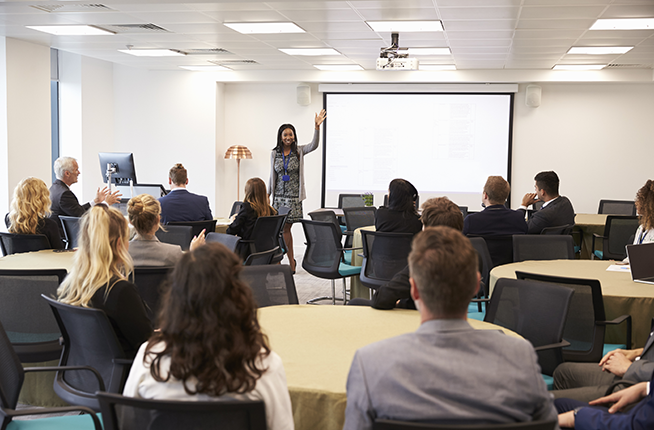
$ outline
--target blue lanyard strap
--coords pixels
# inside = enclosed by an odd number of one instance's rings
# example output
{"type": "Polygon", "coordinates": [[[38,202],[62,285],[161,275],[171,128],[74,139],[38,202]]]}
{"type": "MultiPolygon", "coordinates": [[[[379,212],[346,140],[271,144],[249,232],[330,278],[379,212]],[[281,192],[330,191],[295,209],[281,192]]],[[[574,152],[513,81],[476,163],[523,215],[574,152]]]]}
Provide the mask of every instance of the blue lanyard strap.
{"type": "Polygon", "coordinates": [[[283,152],[282,151],[283,162],[283,166],[284,172],[286,175],[288,168],[290,162],[291,154],[290,151],[287,159],[283,152]]]}
{"type": "Polygon", "coordinates": [[[647,233],[647,231],[643,230],[640,235],[639,239],[638,244],[642,244],[645,237],[647,233]]]}

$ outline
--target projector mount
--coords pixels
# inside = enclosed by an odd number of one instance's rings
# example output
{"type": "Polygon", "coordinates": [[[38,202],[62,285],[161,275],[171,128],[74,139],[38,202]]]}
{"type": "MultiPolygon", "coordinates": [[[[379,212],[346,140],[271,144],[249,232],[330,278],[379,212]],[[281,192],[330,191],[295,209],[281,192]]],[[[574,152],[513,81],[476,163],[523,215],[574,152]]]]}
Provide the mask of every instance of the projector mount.
{"type": "Polygon", "coordinates": [[[418,61],[414,58],[408,58],[409,56],[408,48],[399,48],[399,33],[391,33],[391,46],[381,49],[380,57],[376,60],[376,70],[418,70],[418,61]]]}
{"type": "Polygon", "coordinates": [[[399,48],[399,33],[391,33],[391,46],[385,48],[381,48],[380,58],[384,58],[389,59],[388,64],[390,64],[394,59],[401,58],[407,58],[409,54],[408,53],[408,48],[399,48]]]}

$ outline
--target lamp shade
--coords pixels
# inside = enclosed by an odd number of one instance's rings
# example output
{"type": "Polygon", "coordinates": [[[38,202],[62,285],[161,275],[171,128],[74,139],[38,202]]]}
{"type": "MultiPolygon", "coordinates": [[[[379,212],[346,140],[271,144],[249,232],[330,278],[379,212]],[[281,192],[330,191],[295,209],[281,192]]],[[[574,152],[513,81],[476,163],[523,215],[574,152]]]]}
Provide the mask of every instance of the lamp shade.
{"type": "Polygon", "coordinates": [[[252,154],[250,150],[246,146],[238,145],[234,145],[229,147],[226,152],[224,158],[227,159],[252,159],[252,154]]]}

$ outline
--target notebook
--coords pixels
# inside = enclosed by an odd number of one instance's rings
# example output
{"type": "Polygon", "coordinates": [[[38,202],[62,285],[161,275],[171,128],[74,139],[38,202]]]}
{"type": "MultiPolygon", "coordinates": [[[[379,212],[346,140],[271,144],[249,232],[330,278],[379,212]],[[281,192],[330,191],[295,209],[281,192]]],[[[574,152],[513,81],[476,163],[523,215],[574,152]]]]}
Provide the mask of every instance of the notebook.
{"type": "Polygon", "coordinates": [[[626,248],[630,264],[631,272],[633,281],[654,284],[654,242],[637,245],[627,245],[626,248]]]}

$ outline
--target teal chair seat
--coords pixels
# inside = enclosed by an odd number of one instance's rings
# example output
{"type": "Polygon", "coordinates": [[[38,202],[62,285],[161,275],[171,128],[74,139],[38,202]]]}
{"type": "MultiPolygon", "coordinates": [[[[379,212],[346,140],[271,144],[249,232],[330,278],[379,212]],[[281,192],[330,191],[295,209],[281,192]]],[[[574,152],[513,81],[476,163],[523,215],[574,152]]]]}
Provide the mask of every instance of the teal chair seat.
{"type": "Polygon", "coordinates": [[[348,264],[342,263],[340,263],[338,271],[341,276],[346,277],[352,276],[360,274],[361,270],[361,266],[352,266],[348,264]]]}
{"type": "Polygon", "coordinates": [[[542,374],[541,375],[546,383],[547,389],[548,391],[553,390],[553,377],[548,375],[542,374]]]}
{"type": "MultiPolygon", "coordinates": [[[[40,418],[29,420],[12,420],[6,428],[8,430],[90,430],[95,429],[90,415],[76,415],[45,418],[40,418]]],[[[101,413],[96,415],[101,419],[101,413]]]]}
{"type": "Polygon", "coordinates": [[[603,259],[603,251],[599,250],[595,250],[594,253],[597,258],[602,259],[603,259]]]}
{"type": "Polygon", "coordinates": [[[349,265],[353,264],[352,263],[352,252],[354,251],[344,251],[343,254],[343,258],[345,263],[349,265]]]}

